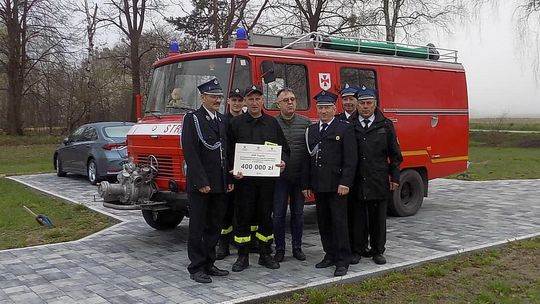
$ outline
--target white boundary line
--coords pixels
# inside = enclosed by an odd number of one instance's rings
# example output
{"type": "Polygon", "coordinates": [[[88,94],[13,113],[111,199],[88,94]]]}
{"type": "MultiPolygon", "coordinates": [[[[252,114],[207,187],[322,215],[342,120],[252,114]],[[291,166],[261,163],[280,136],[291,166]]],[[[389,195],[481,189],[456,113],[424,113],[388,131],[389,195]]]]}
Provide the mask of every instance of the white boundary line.
{"type": "Polygon", "coordinates": [[[358,282],[362,279],[378,276],[390,271],[414,267],[430,261],[436,261],[460,254],[473,252],[488,248],[501,246],[511,242],[530,238],[540,236],[540,232],[536,233],[530,234],[524,236],[520,236],[486,244],[440,253],[423,258],[391,265],[382,266],[381,268],[375,271],[365,271],[357,272],[340,277],[331,278],[316,282],[309,283],[302,286],[271,291],[232,300],[220,302],[222,304],[228,304],[248,302],[256,302],[264,299],[266,300],[278,296],[284,296],[291,293],[300,291],[308,288],[317,287],[339,283],[349,283],[358,282]]]}

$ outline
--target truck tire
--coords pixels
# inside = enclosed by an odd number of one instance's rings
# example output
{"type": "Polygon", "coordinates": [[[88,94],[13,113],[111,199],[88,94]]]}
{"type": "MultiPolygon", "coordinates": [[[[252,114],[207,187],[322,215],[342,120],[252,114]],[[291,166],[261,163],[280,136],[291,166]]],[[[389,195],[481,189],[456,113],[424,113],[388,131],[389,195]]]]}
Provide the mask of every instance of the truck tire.
{"type": "Polygon", "coordinates": [[[402,217],[414,215],[420,208],[423,202],[424,194],[424,183],[420,174],[415,170],[409,169],[401,172],[400,179],[400,184],[397,191],[394,192],[388,203],[388,210],[390,215],[402,217]]]}
{"type": "Polygon", "coordinates": [[[145,220],[148,225],[157,230],[168,230],[173,229],[180,224],[184,217],[184,213],[182,211],[170,210],[165,210],[155,211],[142,209],[142,213],[145,220]]]}

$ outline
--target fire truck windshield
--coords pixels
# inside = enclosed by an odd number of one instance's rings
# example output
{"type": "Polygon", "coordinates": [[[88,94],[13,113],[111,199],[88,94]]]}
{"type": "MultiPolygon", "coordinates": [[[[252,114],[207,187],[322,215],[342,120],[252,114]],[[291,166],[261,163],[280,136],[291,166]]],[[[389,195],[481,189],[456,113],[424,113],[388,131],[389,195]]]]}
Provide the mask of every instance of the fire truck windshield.
{"type": "MultiPolygon", "coordinates": [[[[231,68],[235,68],[234,75],[235,80],[233,84],[244,88],[248,85],[251,78],[249,63],[246,59],[229,57],[220,57],[218,58],[208,58],[177,62],[159,67],[154,70],[145,113],[148,115],[169,115],[181,113],[185,113],[198,108],[201,105],[200,94],[196,86],[217,77],[226,96],[229,88],[231,68]]],[[[221,111],[222,113],[226,102],[223,102],[221,111]]]]}

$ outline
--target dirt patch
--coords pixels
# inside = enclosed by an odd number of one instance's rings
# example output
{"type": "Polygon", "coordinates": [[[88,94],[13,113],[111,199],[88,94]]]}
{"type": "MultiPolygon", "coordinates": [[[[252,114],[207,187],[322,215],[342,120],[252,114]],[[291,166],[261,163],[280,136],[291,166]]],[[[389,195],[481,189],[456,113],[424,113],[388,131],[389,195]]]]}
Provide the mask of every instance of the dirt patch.
{"type": "Polygon", "coordinates": [[[526,140],[518,143],[517,146],[523,148],[540,148],[540,139],[535,139],[537,140],[526,140]]]}

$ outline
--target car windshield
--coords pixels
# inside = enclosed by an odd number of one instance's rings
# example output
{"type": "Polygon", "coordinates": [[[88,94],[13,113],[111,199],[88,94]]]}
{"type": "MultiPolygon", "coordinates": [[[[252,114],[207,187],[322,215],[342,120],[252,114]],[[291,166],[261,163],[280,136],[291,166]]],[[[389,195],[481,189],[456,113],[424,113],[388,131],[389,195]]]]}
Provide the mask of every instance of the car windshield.
{"type": "Polygon", "coordinates": [[[105,127],[104,126],[103,131],[106,137],[113,138],[125,138],[127,134],[131,127],[131,125],[127,125],[125,126],[113,126],[105,127]]]}
{"type": "MultiPolygon", "coordinates": [[[[218,57],[178,62],[158,67],[154,71],[146,107],[145,115],[163,115],[180,113],[184,113],[199,108],[201,103],[200,96],[197,86],[214,78],[217,78],[226,96],[228,89],[235,87],[245,88],[251,83],[251,73],[249,61],[243,58],[237,57],[233,61],[233,57],[218,57]],[[232,67],[234,69],[232,86],[229,85],[232,67]]],[[[223,102],[220,111],[223,113],[225,102],[223,102]]]]}

